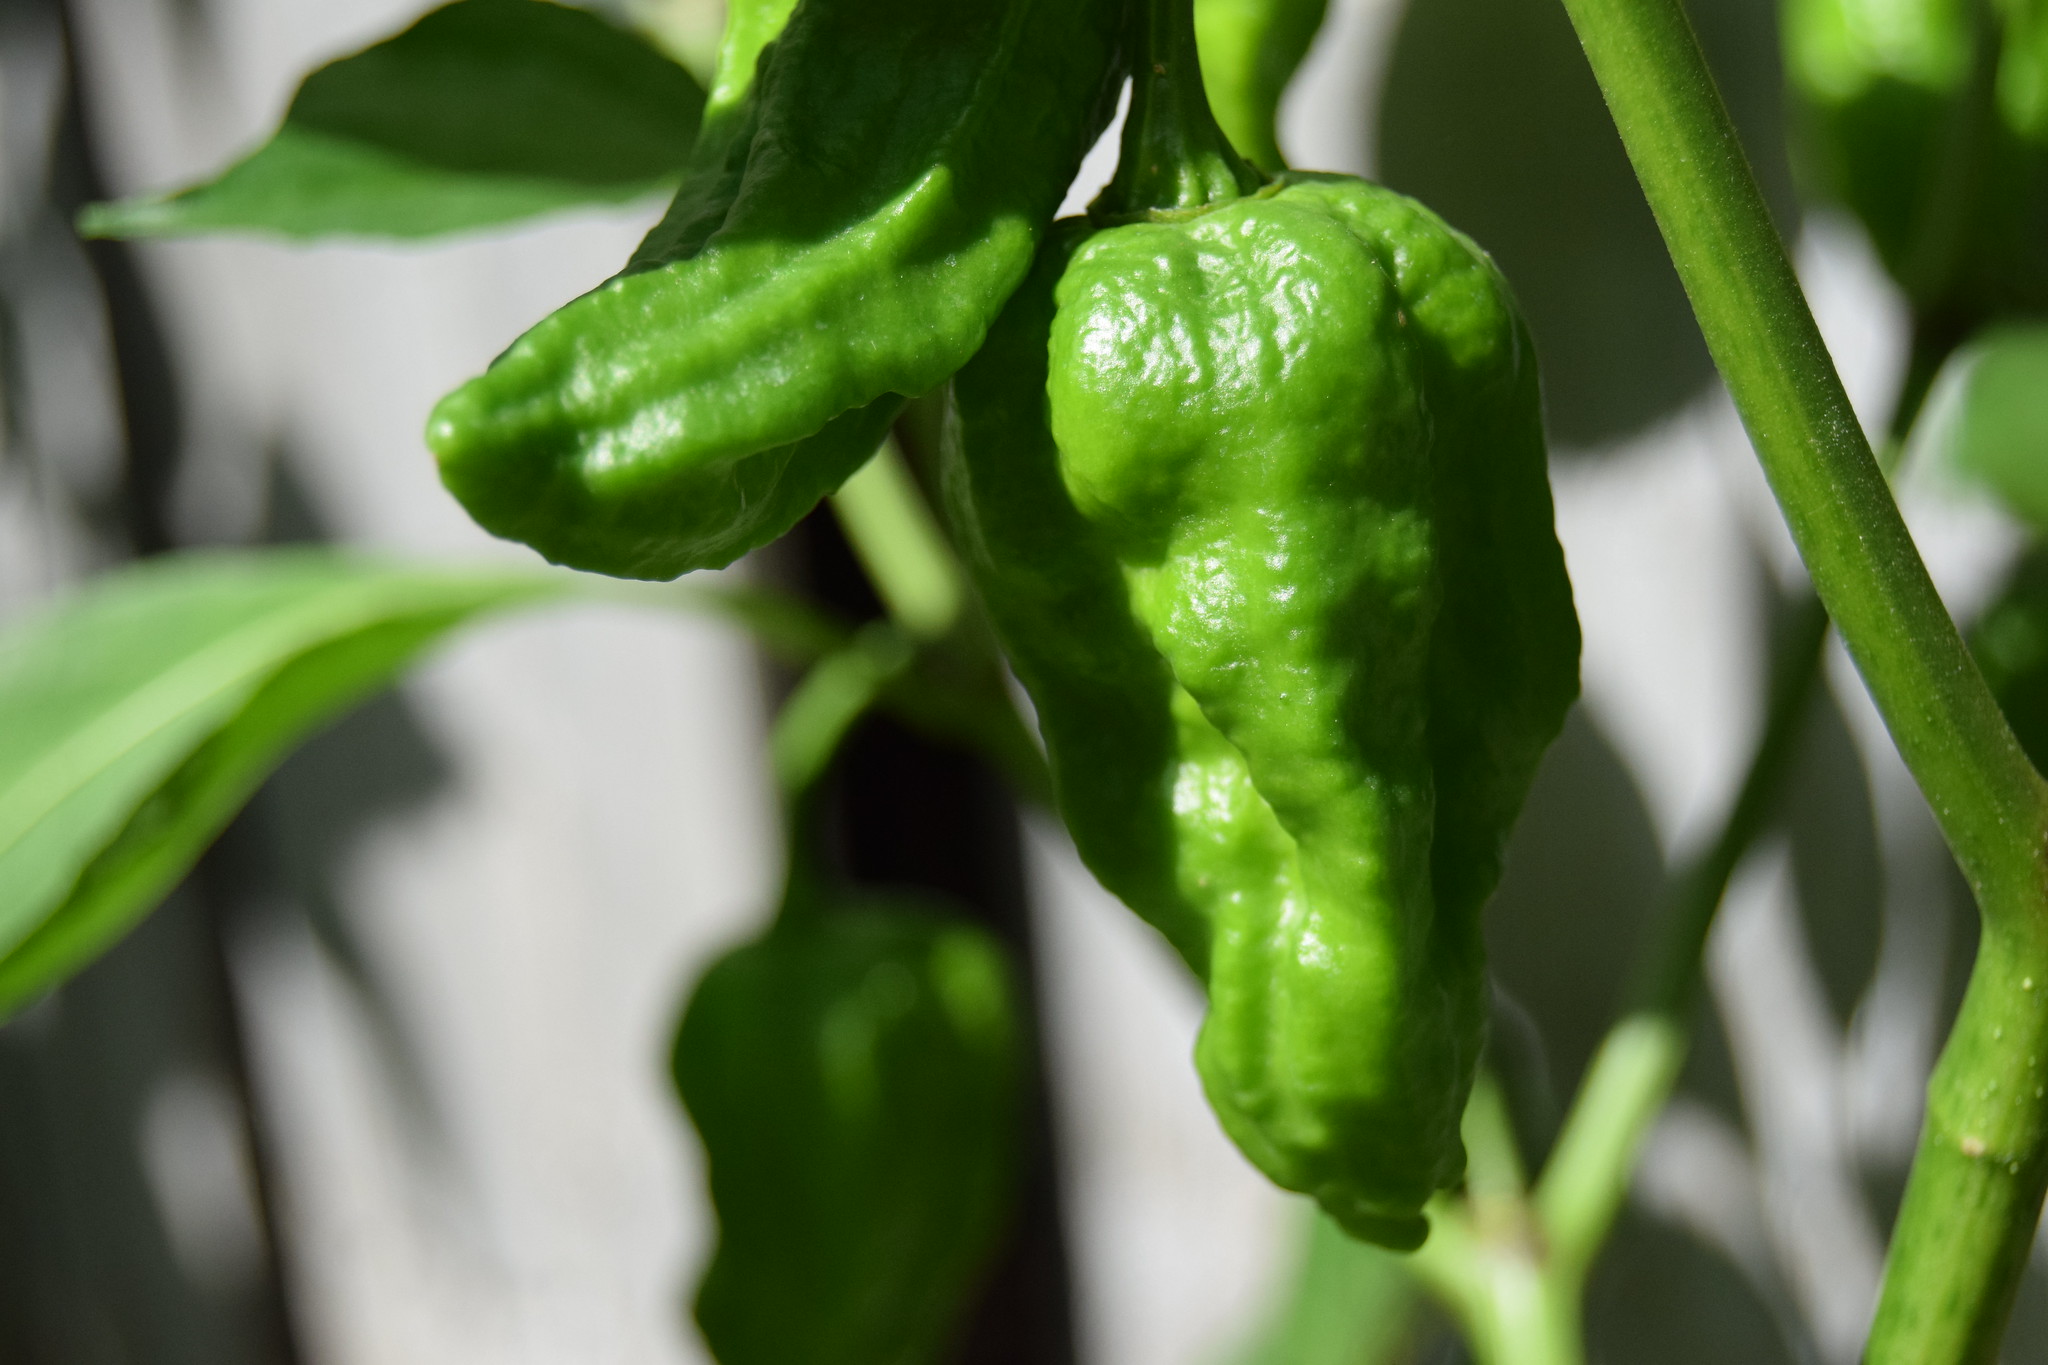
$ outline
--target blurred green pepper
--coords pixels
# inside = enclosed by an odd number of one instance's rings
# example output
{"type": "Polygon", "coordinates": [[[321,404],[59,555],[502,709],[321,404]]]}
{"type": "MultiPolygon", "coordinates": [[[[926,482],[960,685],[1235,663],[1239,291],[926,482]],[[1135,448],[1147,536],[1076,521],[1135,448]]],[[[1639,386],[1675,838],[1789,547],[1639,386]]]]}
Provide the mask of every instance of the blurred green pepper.
{"type": "Polygon", "coordinates": [[[1987,318],[2048,309],[2048,18],[2042,0],[2003,0],[1983,9],[1966,0],[1783,0],[1782,25],[1787,76],[1797,104],[1804,157],[1817,189],[1848,207],[1862,221],[1890,274],[1903,286],[1923,319],[1935,322],[1943,349],[1987,318]]]}
{"type": "Polygon", "coordinates": [[[714,965],[696,988],[677,1035],[672,1063],[677,1087],[704,1144],[720,1240],[698,1291],[695,1316],[721,1365],[919,1365],[936,1360],[1003,1229],[1012,1201],[1023,1067],[1019,1007],[1003,950],[971,926],[892,901],[806,906],[714,965]]]}

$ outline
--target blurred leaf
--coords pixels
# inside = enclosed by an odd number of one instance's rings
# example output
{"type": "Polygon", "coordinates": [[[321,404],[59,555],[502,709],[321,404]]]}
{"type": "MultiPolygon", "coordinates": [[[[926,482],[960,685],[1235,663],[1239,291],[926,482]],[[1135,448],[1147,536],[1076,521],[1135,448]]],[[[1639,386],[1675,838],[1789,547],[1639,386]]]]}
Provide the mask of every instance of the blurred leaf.
{"type": "Polygon", "coordinates": [[[2034,0],[2005,0],[1998,5],[2004,25],[1996,92],[2004,122],[2017,133],[2038,143],[2048,143],[2048,8],[2034,0]]]}
{"type": "Polygon", "coordinates": [[[1293,1279],[1281,1287],[1283,1296],[1250,1345],[1233,1358],[1233,1365],[1389,1365],[1409,1358],[1421,1306],[1421,1289],[1400,1255],[1351,1239],[1328,1218],[1318,1213],[1302,1221],[1307,1232],[1301,1261],[1293,1279]]]}
{"type": "Polygon", "coordinates": [[[1882,864],[1868,783],[1861,757],[1831,691],[1819,687],[1812,696],[1779,802],[1780,818],[1790,843],[1798,906],[1810,961],[1821,979],[1838,1023],[1846,1026],[1877,970],[1883,897],[1882,864]]]}
{"type": "Polygon", "coordinates": [[[1913,462],[1926,460],[1990,489],[2015,513],[2039,530],[2048,531],[2048,325],[1992,328],[1958,349],[1942,367],[1911,438],[1913,462]]]}
{"type": "Polygon", "coordinates": [[[2016,737],[2037,768],[2048,769],[2048,550],[2037,548],[2018,563],[2000,595],[1970,633],[1971,648],[2016,737]]]}
{"type": "Polygon", "coordinates": [[[290,750],[315,730],[390,681],[422,648],[482,609],[531,601],[563,591],[564,579],[536,573],[409,568],[327,552],[294,550],[165,558],[107,575],[70,600],[0,638],[0,1018],[83,967],[157,904],[290,750]]]}
{"type": "Polygon", "coordinates": [[[394,37],[322,67],[306,77],[273,138],[212,181],[171,194],[88,206],[79,227],[86,236],[130,237],[252,230],[303,239],[330,236],[419,237],[504,222],[577,205],[627,200],[674,185],[692,146],[704,95],[689,75],[642,39],[591,13],[542,0],[455,0],[394,37]]]}
{"type": "Polygon", "coordinates": [[[1933,277],[1946,273],[1929,247],[1930,208],[1945,194],[1952,199],[1959,189],[1958,127],[1951,111],[1970,78],[1974,27],[1969,6],[1940,3],[1891,3],[1887,0],[1782,0],[1782,39],[1788,89],[1797,100],[1796,148],[1809,189],[1854,211],[1893,277],[1924,303],[1937,287],[1933,277]]]}
{"type": "Polygon", "coordinates": [[[1569,1097],[1616,1017],[1639,942],[1664,893],[1665,868],[1650,817],[1626,765],[1581,705],[1569,714],[1559,739],[1545,756],[1510,842],[1502,884],[1485,913],[1488,966],[1500,984],[1534,1021],[1543,1043],[1556,1095],[1569,1097]]]}

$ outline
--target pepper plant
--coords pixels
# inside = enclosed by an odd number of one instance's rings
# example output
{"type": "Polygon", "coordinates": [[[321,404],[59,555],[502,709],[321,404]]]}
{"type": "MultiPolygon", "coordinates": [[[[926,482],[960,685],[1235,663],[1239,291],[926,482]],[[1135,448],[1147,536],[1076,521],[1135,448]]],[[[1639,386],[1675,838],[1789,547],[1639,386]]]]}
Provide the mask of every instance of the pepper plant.
{"type": "Polygon", "coordinates": [[[2048,11],[2022,0],[1978,12],[1951,0],[1786,0],[1786,57],[1815,174],[1861,220],[1915,308],[1913,363],[1879,452],[1854,417],[1679,0],[1565,0],[1571,20],[1814,586],[1780,640],[1766,726],[1719,834],[1682,874],[1633,987],[1538,1170],[1518,1143],[1508,1040],[1496,1035],[1479,925],[1535,770],[1577,693],[1578,625],[1552,520],[1536,351],[1507,279],[1482,248],[1423,205],[1365,180],[1287,167],[1274,126],[1279,99],[1324,17],[1318,0],[734,0],[705,86],[636,32],[550,0],[458,0],[306,78],[275,137],[203,185],[87,210],[86,234],[424,237],[674,187],[670,207],[618,274],[541,321],[434,411],[425,436],[447,487],[481,526],[573,571],[444,569],[308,551],[191,555],[114,574],[6,637],[0,667],[0,1010],[17,1010],[83,967],[153,907],[292,746],[477,614],[581,594],[724,613],[806,668],[771,737],[788,841],[786,890],[771,927],[709,970],[682,1011],[674,1078],[706,1150],[720,1243],[694,1298],[705,1340],[724,1364],[938,1360],[1013,1199],[1022,1048],[1014,966],[944,905],[839,886],[820,853],[817,788],[851,726],[877,706],[984,757],[1065,822],[1088,868],[1174,947],[1208,994],[1195,1066],[1221,1126],[1259,1171],[1322,1208],[1312,1275],[1367,1242],[1400,1254],[1486,1363],[1584,1360],[1582,1298],[1649,1127],[1678,1079],[1712,917],[1778,793],[1831,622],[1933,810],[1984,917],[1971,984],[1938,1068],[1867,1351],[1871,1362],[1992,1361],[2048,1187],[2048,793],[2048,597],[2024,570],[1969,649],[1933,589],[1883,473],[1909,439],[2048,526],[2048,11]],[[889,616],[860,630],[765,589],[630,586],[724,566],[779,537],[830,496],[889,616]],[[1081,218],[1052,219],[1128,84],[1117,174],[1081,218]],[[1037,740],[1006,689],[1006,664],[1031,697],[1037,740]]]}

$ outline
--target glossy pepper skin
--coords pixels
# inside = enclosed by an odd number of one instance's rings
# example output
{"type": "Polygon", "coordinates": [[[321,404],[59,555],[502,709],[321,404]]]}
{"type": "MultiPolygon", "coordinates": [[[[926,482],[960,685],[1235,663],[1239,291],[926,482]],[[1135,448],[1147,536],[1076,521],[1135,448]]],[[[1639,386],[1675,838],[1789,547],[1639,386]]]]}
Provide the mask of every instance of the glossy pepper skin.
{"type": "MultiPolygon", "coordinates": [[[[869,456],[906,396],[931,390],[967,359],[1020,279],[1081,158],[1110,116],[1122,73],[1122,0],[803,0],[745,80],[748,42],[736,42],[715,82],[695,166],[671,208],[621,275],[549,316],[435,410],[427,432],[445,483],[483,527],[571,566],[624,577],[661,578],[724,564],[781,533],[869,456]]],[[[747,35],[774,29],[775,5],[743,10],[747,35]]]]}
{"type": "Polygon", "coordinates": [[[1425,1200],[1462,1172],[1458,1124],[1483,1037],[1484,978],[1479,915],[1498,878],[1503,844],[1536,767],[1577,690],[1578,629],[1551,515],[1533,352],[1505,284],[1482,252],[1413,201],[1349,177],[1290,174],[1255,194],[1099,230],[1063,222],[978,358],[954,380],[945,469],[950,512],[994,623],[1038,710],[1068,826],[1097,877],[1163,932],[1207,983],[1210,1001],[1196,1062],[1222,1126],[1279,1185],[1311,1194],[1354,1235],[1400,1248],[1420,1244],[1425,1200]]]}
{"type": "Polygon", "coordinates": [[[720,1240],[695,1299],[699,1327],[721,1365],[921,1365],[937,1358],[1002,1229],[1012,1198],[1022,1039],[1008,963],[994,940],[975,928],[900,905],[870,902],[791,917],[716,963],[698,985],[676,1036],[674,1079],[705,1148],[720,1240]]]}

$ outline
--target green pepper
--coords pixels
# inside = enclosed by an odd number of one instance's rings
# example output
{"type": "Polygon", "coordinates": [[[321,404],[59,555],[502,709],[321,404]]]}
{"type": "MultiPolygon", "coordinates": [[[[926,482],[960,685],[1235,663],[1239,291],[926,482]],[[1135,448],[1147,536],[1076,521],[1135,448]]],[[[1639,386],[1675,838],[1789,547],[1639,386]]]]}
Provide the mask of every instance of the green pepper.
{"type": "Polygon", "coordinates": [[[1277,142],[1276,120],[1280,100],[1324,20],[1329,0],[1196,0],[1195,23],[1202,74],[1215,119],[1233,147],[1264,172],[1277,173],[1287,165],[1277,142]]]}
{"type": "Polygon", "coordinates": [[[2003,121],[2019,135],[2035,143],[2048,143],[2048,4],[2041,0],[1997,0],[1996,6],[2002,25],[2001,53],[1996,78],[1996,98],[2003,121]]]}
{"type": "Polygon", "coordinates": [[[798,0],[728,0],[720,43],[710,85],[707,89],[700,134],[692,161],[698,165],[721,162],[746,119],[747,97],[753,88],[760,56],[785,28],[798,0]]]}
{"type": "Polygon", "coordinates": [[[657,579],[724,564],[781,533],[871,454],[903,400],[938,385],[978,348],[988,324],[1025,274],[1046,222],[1110,112],[1123,71],[1121,0],[900,0],[804,0],[770,45],[778,5],[738,7],[690,178],[623,273],[545,319],[434,411],[427,434],[447,485],[486,530],[527,543],[555,562],[619,576],[657,579]],[[748,83],[744,64],[759,53],[757,78],[748,83]]]}
{"type": "Polygon", "coordinates": [[[1218,135],[1198,81],[1185,0],[1170,1],[1154,17],[1116,179],[1087,222],[1061,223],[979,355],[951,385],[944,472],[949,510],[993,621],[1037,709],[1068,827],[1096,876],[1165,935],[1207,983],[1210,1005],[1196,1054],[1207,1095],[1229,1135],[1279,1185],[1313,1194],[1353,1235],[1401,1248],[1420,1244],[1423,1203],[1462,1171],[1458,1123],[1482,1041],[1485,990],[1479,915],[1499,876],[1503,843],[1540,759],[1577,691],[1578,630],[1549,500],[1534,353],[1505,283],[1481,250],[1414,201],[1351,177],[1289,173],[1266,185],[1218,135]]]}
{"type": "Polygon", "coordinates": [[[1005,1224],[1013,1192],[1022,1044],[1011,974],[1000,946],[976,928],[891,902],[808,907],[717,962],[697,986],[677,1034],[673,1062],[676,1084],[704,1145],[720,1240],[698,1290],[695,1316],[721,1365],[917,1365],[936,1359],[1005,1224]]]}
{"type": "Polygon", "coordinates": [[[1806,169],[1821,192],[1841,202],[1861,219],[1889,273],[1902,285],[1923,317],[1950,314],[1946,329],[1957,336],[1988,317],[2048,309],[2048,37],[2048,9],[2037,0],[1999,0],[1988,14],[1966,0],[1784,0],[1781,20],[1788,82],[1796,99],[1806,169]]]}

